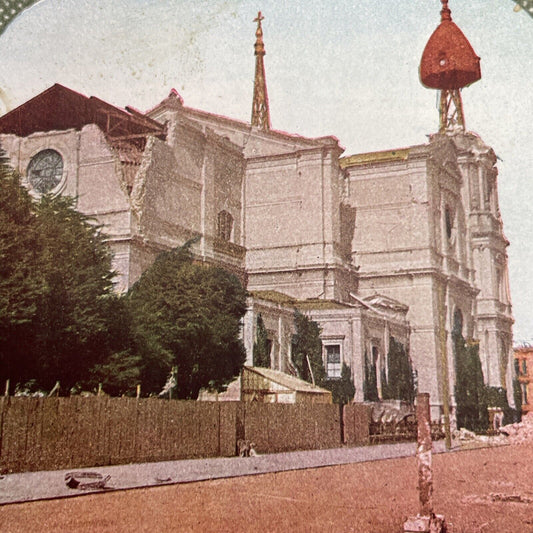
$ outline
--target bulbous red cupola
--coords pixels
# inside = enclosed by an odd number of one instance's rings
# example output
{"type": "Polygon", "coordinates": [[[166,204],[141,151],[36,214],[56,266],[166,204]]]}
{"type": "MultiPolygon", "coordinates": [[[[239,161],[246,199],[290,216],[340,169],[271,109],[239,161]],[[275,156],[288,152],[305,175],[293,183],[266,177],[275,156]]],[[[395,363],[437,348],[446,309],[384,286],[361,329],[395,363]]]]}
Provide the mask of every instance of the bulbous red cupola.
{"type": "Polygon", "coordinates": [[[455,90],[468,86],[481,78],[480,59],[476,54],[468,40],[456,24],[451,20],[451,12],[448,6],[448,0],[441,0],[442,4],[441,17],[441,22],[428,41],[422,55],[420,66],[420,78],[423,85],[429,88],[444,90],[455,90]]]}

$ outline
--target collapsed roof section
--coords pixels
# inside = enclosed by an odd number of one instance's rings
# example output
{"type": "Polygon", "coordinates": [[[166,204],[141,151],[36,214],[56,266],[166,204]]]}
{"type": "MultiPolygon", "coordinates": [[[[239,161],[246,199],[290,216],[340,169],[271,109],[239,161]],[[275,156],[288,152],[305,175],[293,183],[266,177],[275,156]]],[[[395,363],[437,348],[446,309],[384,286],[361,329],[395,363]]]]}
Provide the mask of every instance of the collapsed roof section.
{"type": "Polygon", "coordinates": [[[95,124],[101,129],[107,140],[117,153],[124,168],[126,179],[129,185],[141,162],[148,136],[153,136],[165,141],[166,131],[164,126],[131,107],[123,109],[114,106],[94,96],[88,97],[59,84],[54,85],[0,118],[0,134],[13,134],[23,138],[37,132],[60,131],[71,129],[80,130],[88,124],[95,124]]]}
{"type": "Polygon", "coordinates": [[[59,84],[54,85],[13,110],[0,117],[0,133],[9,134],[25,137],[36,132],[43,132],[55,130],[79,129],[88,124],[97,124],[109,140],[133,140],[151,134],[164,140],[165,132],[162,125],[132,108],[120,109],[93,96],[89,97],[85,96],[59,84]]]}

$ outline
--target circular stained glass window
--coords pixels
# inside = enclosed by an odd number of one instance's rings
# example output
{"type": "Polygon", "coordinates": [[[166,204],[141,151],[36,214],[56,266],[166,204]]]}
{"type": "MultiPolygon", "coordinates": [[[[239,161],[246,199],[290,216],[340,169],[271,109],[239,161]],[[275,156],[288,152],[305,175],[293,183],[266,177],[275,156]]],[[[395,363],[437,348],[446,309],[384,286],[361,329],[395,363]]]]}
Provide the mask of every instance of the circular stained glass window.
{"type": "Polygon", "coordinates": [[[27,172],[28,179],[33,189],[40,194],[45,194],[55,189],[62,180],[63,172],[63,158],[57,151],[50,149],[46,149],[36,154],[31,160],[28,167],[27,172]]]}

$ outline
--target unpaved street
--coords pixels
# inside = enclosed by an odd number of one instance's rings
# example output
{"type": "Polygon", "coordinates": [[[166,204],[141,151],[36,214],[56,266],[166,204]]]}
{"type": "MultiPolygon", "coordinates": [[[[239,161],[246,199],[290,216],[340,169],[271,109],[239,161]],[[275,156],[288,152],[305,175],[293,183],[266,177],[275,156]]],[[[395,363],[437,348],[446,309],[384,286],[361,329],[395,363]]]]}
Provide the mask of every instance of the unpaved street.
{"type": "MultiPolygon", "coordinates": [[[[164,532],[168,531],[193,532],[257,531],[266,532],[336,532],[387,533],[400,532],[406,516],[417,513],[416,464],[414,457],[279,473],[91,495],[66,499],[0,506],[0,530],[5,533],[36,531],[51,532],[164,532]]],[[[451,533],[533,533],[533,446],[521,445],[456,452],[434,456],[434,510],[445,515],[451,533]]]]}

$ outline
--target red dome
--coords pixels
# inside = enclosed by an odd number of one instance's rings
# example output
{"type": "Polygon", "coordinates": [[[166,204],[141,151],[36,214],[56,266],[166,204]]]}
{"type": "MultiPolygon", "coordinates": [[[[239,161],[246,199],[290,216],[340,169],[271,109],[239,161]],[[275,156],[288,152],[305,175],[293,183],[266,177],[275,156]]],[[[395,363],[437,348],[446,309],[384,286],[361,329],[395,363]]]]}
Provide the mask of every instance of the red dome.
{"type": "Polygon", "coordinates": [[[459,89],[473,83],[481,78],[480,61],[469,42],[457,25],[451,21],[451,17],[443,17],[443,20],[431,36],[424,50],[420,65],[420,77],[422,84],[429,88],[450,90],[459,89]]]}

